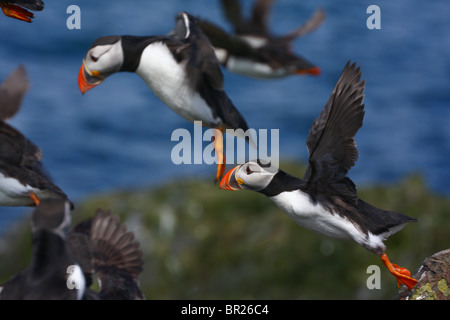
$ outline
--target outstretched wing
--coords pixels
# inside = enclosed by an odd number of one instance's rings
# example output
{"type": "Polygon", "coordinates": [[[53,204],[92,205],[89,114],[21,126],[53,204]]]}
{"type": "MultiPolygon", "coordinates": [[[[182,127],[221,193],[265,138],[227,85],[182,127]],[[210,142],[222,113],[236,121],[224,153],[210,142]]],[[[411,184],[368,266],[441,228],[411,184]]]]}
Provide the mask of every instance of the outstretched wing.
{"type": "Polygon", "coordinates": [[[345,67],[330,97],[319,116],[313,123],[310,129],[306,144],[310,155],[308,168],[304,178],[310,186],[319,181],[326,181],[330,184],[334,182],[338,182],[346,177],[348,171],[354,165],[358,158],[358,152],[354,136],[358,130],[362,125],[364,114],[364,107],[363,102],[365,81],[360,81],[361,75],[360,68],[348,62],[345,67]]]}
{"type": "Polygon", "coordinates": [[[257,29],[261,35],[269,35],[268,21],[271,9],[271,6],[274,0],[257,0],[254,5],[252,11],[252,18],[251,22],[256,31],[257,29]]]}
{"type": "Polygon", "coordinates": [[[29,86],[29,82],[27,76],[26,70],[24,66],[20,65],[17,69],[8,76],[0,86],[0,120],[6,120],[14,116],[19,109],[22,102],[24,96],[28,90],[29,86]]]}
{"type": "Polygon", "coordinates": [[[241,32],[243,27],[245,30],[245,25],[246,23],[242,15],[242,9],[240,4],[238,0],[223,0],[221,1],[222,5],[222,8],[227,19],[233,26],[235,32],[237,33],[241,32]]]}

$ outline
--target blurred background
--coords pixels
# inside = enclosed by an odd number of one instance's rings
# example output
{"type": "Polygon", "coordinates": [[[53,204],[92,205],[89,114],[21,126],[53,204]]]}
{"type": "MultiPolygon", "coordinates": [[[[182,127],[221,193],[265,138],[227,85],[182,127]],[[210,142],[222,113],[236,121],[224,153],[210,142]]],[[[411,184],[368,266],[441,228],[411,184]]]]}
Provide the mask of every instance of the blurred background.
{"type": "MultiPolygon", "coordinates": [[[[44,11],[35,13],[34,23],[29,24],[0,15],[0,81],[22,63],[26,66],[31,84],[20,111],[10,122],[43,150],[45,167],[53,179],[76,204],[74,221],[91,216],[98,205],[122,215],[136,233],[146,253],[146,263],[142,281],[148,298],[332,298],[391,298],[395,293],[395,279],[386,273],[382,290],[368,290],[365,285],[366,266],[380,263],[375,256],[354,244],[320,237],[299,227],[285,216],[267,199],[257,194],[220,192],[214,185],[215,165],[173,165],[170,152],[177,142],[171,142],[171,133],[179,127],[193,131],[193,126],[164,105],[137,75],[129,73],[114,74],[94,90],[81,96],[77,84],[78,71],[88,47],[98,37],[106,35],[159,35],[168,33],[173,27],[175,14],[183,10],[216,23],[227,30],[232,30],[222,13],[219,1],[181,0],[119,2],[107,0],[85,1],[46,1],[44,11]],[[81,8],[81,30],[66,28],[67,7],[74,4],[81,8]]],[[[317,1],[277,0],[273,7],[269,25],[274,34],[283,34],[303,24],[320,5],[326,11],[326,19],[319,29],[293,42],[294,51],[323,69],[320,77],[296,76],[275,80],[255,80],[224,71],[226,92],[253,129],[280,129],[280,158],[285,170],[301,176],[308,157],[305,142],[309,128],[327,100],[346,62],[351,59],[361,66],[366,85],[364,125],[356,135],[360,157],[349,175],[361,191],[361,197],[375,205],[418,217],[420,222],[407,227],[390,241],[393,261],[414,271],[428,255],[449,247],[450,142],[450,4],[447,0],[390,2],[321,0],[317,1]],[[368,30],[366,8],[373,3],[381,8],[381,30],[368,30]]],[[[23,250],[29,250],[28,218],[31,209],[1,207],[0,212],[0,283],[27,264],[29,257],[23,250]]],[[[244,13],[248,13],[253,1],[243,0],[244,13]]]]}

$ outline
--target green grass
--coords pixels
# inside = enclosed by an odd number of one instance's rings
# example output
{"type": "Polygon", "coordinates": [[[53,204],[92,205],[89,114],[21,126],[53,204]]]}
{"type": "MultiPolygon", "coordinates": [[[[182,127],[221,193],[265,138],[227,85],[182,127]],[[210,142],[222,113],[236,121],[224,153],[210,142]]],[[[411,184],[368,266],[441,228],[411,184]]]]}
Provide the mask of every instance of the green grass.
{"type": "MultiPolygon", "coordinates": [[[[353,242],[326,238],[298,226],[263,195],[248,191],[234,192],[220,190],[210,181],[199,181],[195,179],[171,182],[154,189],[118,192],[102,195],[97,195],[79,204],[73,214],[73,224],[92,216],[97,208],[109,209],[120,216],[135,233],[144,252],[144,270],[141,276],[141,286],[147,299],[394,299],[397,293],[396,280],[382,264],[378,257],[353,242]],[[381,269],[381,290],[369,290],[365,284],[369,275],[366,271],[369,265],[378,265],[381,269]]],[[[396,184],[361,188],[358,193],[362,199],[381,208],[401,212],[419,219],[419,223],[411,223],[387,241],[387,253],[392,261],[415,272],[426,257],[449,247],[450,213],[450,200],[430,193],[419,176],[412,176],[396,184]]],[[[23,225],[3,239],[9,246],[0,251],[0,282],[6,281],[10,276],[24,268],[28,264],[30,243],[29,222],[25,221],[23,225]]],[[[283,169],[297,176],[303,176],[302,166],[283,164],[283,169]]]]}

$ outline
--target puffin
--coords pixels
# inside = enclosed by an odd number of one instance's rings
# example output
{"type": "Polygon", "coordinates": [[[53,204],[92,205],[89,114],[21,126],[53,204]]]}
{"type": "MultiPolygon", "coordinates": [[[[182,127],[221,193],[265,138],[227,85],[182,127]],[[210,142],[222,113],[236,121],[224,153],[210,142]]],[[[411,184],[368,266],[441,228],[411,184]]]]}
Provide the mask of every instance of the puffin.
{"type": "Polygon", "coordinates": [[[34,17],[33,13],[27,10],[28,9],[34,11],[39,11],[43,10],[44,6],[43,1],[39,0],[0,0],[0,7],[5,15],[12,18],[23,21],[31,23],[34,17]]]}
{"type": "Polygon", "coordinates": [[[226,190],[253,190],[266,196],[299,225],[323,235],[330,237],[353,240],[368,250],[379,256],[384,264],[396,278],[399,286],[403,283],[411,290],[418,281],[411,276],[410,270],[391,263],[387,255],[384,241],[391,235],[399,231],[407,224],[418,220],[401,213],[380,209],[359,198],[355,185],[347,174],[359,157],[354,136],[362,125],[364,114],[364,106],[363,102],[365,81],[361,81],[361,72],[359,67],[349,61],[345,66],[325,106],[310,128],[306,143],[309,154],[309,163],[302,179],[292,176],[263,159],[259,159],[236,166],[227,172],[220,183],[219,188],[226,190]]]}
{"type": "Polygon", "coordinates": [[[268,18],[273,0],[256,0],[253,6],[251,18],[247,19],[243,17],[241,7],[238,0],[222,0],[222,5],[226,18],[232,25],[235,33],[229,33],[214,23],[205,19],[200,19],[199,25],[205,34],[209,37],[219,61],[230,72],[258,79],[269,79],[280,78],[292,75],[320,75],[321,69],[301,56],[294,53],[292,49],[292,43],[295,39],[313,31],[321,25],[325,18],[325,12],[320,8],[315,11],[308,21],[296,29],[282,36],[273,35],[270,31],[268,25],[268,18]]]}
{"type": "Polygon", "coordinates": [[[237,136],[244,137],[253,146],[251,138],[241,133],[248,130],[247,122],[235,106],[224,90],[224,80],[220,65],[209,40],[197,25],[197,19],[184,11],[177,14],[175,27],[169,34],[161,36],[104,36],[94,41],[86,53],[78,75],[78,83],[80,91],[84,93],[103,82],[106,78],[117,72],[133,72],[139,75],[158,98],[171,109],[186,120],[214,129],[214,145],[218,164],[216,176],[216,182],[222,177],[225,169],[225,159],[223,147],[223,134],[226,129],[233,129],[237,136]]]}
{"type": "Polygon", "coordinates": [[[67,234],[71,224],[70,203],[62,199],[45,199],[34,210],[31,217],[32,243],[32,256],[29,265],[21,272],[15,275],[3,285],[0,291],[0,299],[5,300],[80,300],[84,297],[85,285],[85,279],[80,266],[72,254],[66,243],[67,234]]]}
{"type": "Polygon", "coordinates": [[[143,255],[140,247],[140,243],[136,240],[133,232],[129,231],[124,223],[120,223],[118,216],[112,215],[110,211],[105,211],[101,209],[97,209],[95,216],[79,223],[69,233],[67,242],[83,271],[86,282],[86,289],[82,300],[144,300],[145,297],[140,288],[139,277],[143,269],[143,255]],[[94,276],[98,279],[99,287],[98,291],[89,288],[93,285],[94,276]]]}
{"type": "MultiPolygon", "coordinates": [[[[29,87],[28,77],[24,66],[22,64],[8,76],[0,86],[0,206],[34,206],[39,205],[40,200],[50,198],[60,198],[68,201],[68,196],[56,185],[52,182],[48,175],[45,171],[41,162],[43,155],[41,149],[34,144],[20,132],[7,123],[6,121],[15,115],[19,109],[22,102],[23,98],[29,87]]],[[[71,208],[75,207],[71,201],[71,208]]]]}

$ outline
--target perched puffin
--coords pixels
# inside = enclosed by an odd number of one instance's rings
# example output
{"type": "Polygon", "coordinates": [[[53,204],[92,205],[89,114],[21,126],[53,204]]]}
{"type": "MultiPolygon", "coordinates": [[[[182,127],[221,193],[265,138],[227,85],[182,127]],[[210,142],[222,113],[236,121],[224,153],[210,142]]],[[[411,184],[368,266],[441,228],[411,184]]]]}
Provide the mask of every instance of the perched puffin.
{"type": "Polygon", "coordinates": [[[49,199],[42,201],[40,205],[34,209],[31,219],[32,237],[32,258],[27,268],[13,277],[5,283],[0,291],[0,299],[5,300],[79,300],[84,296],[85,280],[83,273],[79,265],[72,255],[66,243],[67,233],[71,224],[70,203],[62,199],[49,199]]]}
{"type": "Polygon", "coordinates": [[[139,242],[136,241],[133,233],[127,230],[126,224],[121,224],[118,217],[111,215],[110,211],[105,211],[98,209],[95,216],[76,225],[71,231],[68,237],[68,245],[72,250],[84,273],[86,280],[86,289],[83,300],[144,300],[145,298],[139,287],[139,277],[143,268],[143,260],[139,242]],[[98,280],[100,288],[98,292],[89,288],[92,284],[94,275],[98,280]]]}
{"type": "Polygon", "coordinates": [[[402,229],[406,224],[418,220],[400,213],[379,209],[359,199],[355,185],[347,176],[348,170],[357,162],[358,153],[354,136],[362,125],[364,114],[363,102],[365,81],[360,81],[361,75],[360,68],[349,62],[345,67],[330,97],[319,116],[312,124],[306,143],[309,154],[309,164],[303,179],[292,176],[262,160],[252,161],[237,166],[225,174],[220,184],[220,189],[233,190],[249,189],[264,194],[299,225],[327,236],[353,240],[380,257],[391,273],[396,276],[399,285],[403,282],[410,290],[416,283],[409,271],[390,262],[385,252],[386,247],[383,241],[393,234],[402,229]]]}
{"type": "Polygon", "coordinates": [[[23,97],[29,88],[29,84],[25,68],[22,64],[0,85],[0,206],[31,206],[38,205],[40,200],[50,198],[60,198],[67,200],[67,195],[57,186],[53,183],[44,171],[41,163],[42,153],[40,149],[17,130],[5,122],[8,119],[15,115],[21,104],[23,97]]]}
{"type": "Polygon", "coordinates": [[[226,17],[234,28],[234,34],[230,34],[212,22],[200,19],[199,25],[203,31],[209,38],[215,49],[219,62],[231,72],[251,77],[264,79],[271,78],[280,78],[295,74],[301,74],[320,75],[321,69],[293,52],[291,42],[297,38],[313,31],[321,25],[325,17],[324,10],[318,9],[307,22],[300,27],[283,36],[276,36],[272,35],[267,25],[268,18],[273,0],[256,0],[252,12],[251,19],[244,19],[239,2],[235,0],[222,0],[222,4],[226,17]]]}
{"type": "Polygon", "coordinates": [[[84,59],[78,75],[79,90],[84,93],[102,82],[105,78],[117,72],[127,71],[137,73],[147,84],[154,93],[170,108],[184,118],[192,122],[201,121],[202,125],[218,129],[214,141],[218,164],[216,180],[220,180],[224,172],[225,167],[224,162],[222,135],[225,129],[241,129],[245,132],[248,128],[246,121],[230,100],[223,88],[223,75],[213,49],[208,39],[196,25],[196,19],[184,11],[177,15],[175,28],[170,34],[162,36],[107,36],[97,39],[90,47],[84,59]]]}
{"type": "Polygon", "coordinates": [[[34,14],[26,9],[34,11],[39,11],[43,10],[44,6],[43,1],[39,0],[0,0],[0,6],[4,14],[9,17],[23,21],[28,22],[32,22],[31,18],[34,18],[34,14]]]}

